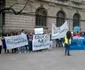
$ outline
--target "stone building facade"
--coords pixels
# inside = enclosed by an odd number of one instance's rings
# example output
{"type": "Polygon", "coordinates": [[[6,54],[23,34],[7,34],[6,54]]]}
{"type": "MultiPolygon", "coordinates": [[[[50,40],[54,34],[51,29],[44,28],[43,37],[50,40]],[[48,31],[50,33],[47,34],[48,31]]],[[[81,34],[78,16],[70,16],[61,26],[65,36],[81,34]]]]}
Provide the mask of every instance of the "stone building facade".
{"type": "Polygon", "coordinates": [[[5,13],[4,20],[5,18],[3,28],[4,32],[6,32],[19,31],[23,29],[29,32],[29,31],[33,31],[34,29],[34,28],[38,27],[42,27],[46,30],[49,29],[47,30],[51,30],[52,26],[52,23],[56,24],[57,27],[58,25],[58,27],[62,25],[67,19],[68,22],[69,30],[73,31],[73,27],[75,26],[79,26],[81,27],[81,31],[85,31],[85,1],[83,0],[6,0],[5,3],[5,8],[7,8],[11,7],[17,12],[18,12],[22,9],[23,9],[21,13],[19,14],[14,14],[13,10],[6,10],[5,13]],[[24,6],[24,10],[23,8],[24,6]]]}

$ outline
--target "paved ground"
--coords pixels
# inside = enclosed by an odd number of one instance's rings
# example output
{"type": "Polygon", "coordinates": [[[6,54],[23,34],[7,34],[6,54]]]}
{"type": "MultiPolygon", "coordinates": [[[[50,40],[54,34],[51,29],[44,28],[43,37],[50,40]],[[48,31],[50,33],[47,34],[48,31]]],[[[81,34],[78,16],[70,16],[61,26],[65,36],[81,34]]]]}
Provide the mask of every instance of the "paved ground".
{"type": "Polygon", "coordinates": [[[29,53],[30,52],[24,53],[18,54],[20,53],[14,54],[9,53],[11,54],[2,54],[0,57],[0,70],[84,70],[85,68],[85,51],[71,51],[71,56],[64,56],[64,48],[53,48],[52,51],[35,52],[29,53]]]}

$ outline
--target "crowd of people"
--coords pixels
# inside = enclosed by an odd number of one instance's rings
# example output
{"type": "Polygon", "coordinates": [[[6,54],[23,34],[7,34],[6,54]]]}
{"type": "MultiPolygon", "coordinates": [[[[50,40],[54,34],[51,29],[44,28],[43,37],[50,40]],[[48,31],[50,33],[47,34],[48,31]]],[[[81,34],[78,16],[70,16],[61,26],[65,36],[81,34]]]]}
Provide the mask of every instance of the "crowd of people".
{"type": "Polygon", "coordinates": [[[3,48],[5,53],[10,53],[11,50],[12,53],[16,53],[18,51],[20,53],[27,53],[25,52],[30,51],[31,53],[32,49],[32,44],[33,36],[33,32],[27,33],[23,30],[20,32],[16,33],[12,33],[8,34],[8,32],[5,36],[1,37],[0,38],[0,55],[3,48]],[[7,49],[6,42],[4,37],[13,36],[18,35],[22,35],[25,34],[27,35],[28,43],[28,45],[22,46],[18,48],[16,48],[9,50],[7,49]]]}
{"type": "MultiPolygon", "coordinates": [[[[28,33],[23,30],[21,32],[13,33],[8,34],[8,33],[4,36],[2,37],[0,37],[0,55],[3,48],[5,53],[10,53],[10,50],[8,50],[6,45],[5,38],[3,37],[13,36],[17,35],[21,35],[26,34],[27,36],[28,41],[28,45],[22,46],[18,48],[11,49],[11,53],[16,53],[17,52],[22,53],[26,53],[27,51],[32,52],[32,42],[34,33],[32,32],[28,33]]],[[[85,39],[85,33],[83,32],[71,32],[71,37],[70,35],[71,39],[85,39]]],[[[65,45],[65,38],[58,38],[60,39],[56,39],[56,47],[64,47],[65,45]]],[[[46,31],[45,34],[46,34],[50,33],[50,35],[52,34],[50,32],[46,31]]],[[[51,40],[51,36],[50,37],[51,40]]],[[[70,32],[69,31],[69,33],[70,33],[70,32]]],[[[67,36],[68,36],[68,35],[67,34],[67,36]]]]}
{"type": "Polygon", "coordinates": [[[85,39],[85,33],[83,32],[75,32],[67,31],[67,32],[64,38],[62,39],[63,38],[59,39],[56,39],[56,43],[57,41],[56,46],[56,47],[59,46],[60,48],[60,45],[64,43],[65,51],[65,55],[70,56],[70,52],[69,51],[71,46],[72,40],[73,38],[74,40],[77,39],[75,40],[81,39],[85,39]],[[58,44],[58,45],[57,46],[57,44],[58,44]]]}
{"type": "MultiPolygon", "coordinates": [[[[0,55],[3,48],[5,53],[11,53],[9,52],[14,53],[18,52],[21,53],[25,53],[29,51],[30,52],[32,52],[32,43],[34,32],[28,32],[30,33],[25,32],[25,30],[20,31],[22,32],[12,33],[8,33],[6,34],[2,37],[0,37],[0,55]],[[25,34],[27,35],[28,45],[23,46],[9,50],[7,49],[6,42],[4,37],[13,36],[18,35],[22,35],[25,34]]],[[[49,31],[46,31],[45,34],[49,33],[49,31]]]]}
{"type": "Polygon", "coordinates": [[[83,32],[72,32],[72,35],[73,39],[84,39],[85,37],[85,33],[83,32]]]}
{"type": "MultiPolygon", "coordinates": [[[[73,39],[85,39],[85,32],[71,32],[72,38],[73,39]]],[[[60,39],[56,39],[56,47],[64,47],[63,43],[64,45],[64,38],[58,38],[60,39]]]]}

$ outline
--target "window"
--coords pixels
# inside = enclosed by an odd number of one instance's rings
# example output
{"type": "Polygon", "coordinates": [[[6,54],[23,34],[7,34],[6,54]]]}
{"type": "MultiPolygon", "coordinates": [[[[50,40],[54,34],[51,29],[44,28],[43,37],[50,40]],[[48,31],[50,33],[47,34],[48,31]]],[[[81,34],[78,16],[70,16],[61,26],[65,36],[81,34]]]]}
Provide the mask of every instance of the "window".
{"type": "Polygon", "coordinates": [[[59,11],[57,14],[57,21],[56,26],[59,27],[65,22],[65,15],[63,11],[59,11]]]}
{"type": "Polygon", "coordinates": [[[0,0],[0,10],[5,7],[5,0],[0,0]]]}
{"type": "Polygon", "coordinates": [[[80,26],[79,21],[80,23],[80,15],[77,13],[75,13],[73,17],[73,27],[78,26],[80,26]]]}
{"type": "Polygon", "coordinates": [[[36,11],[36,19],[35,17],[36,22],[36,26],[41,26],[46,27],[47,17],[47,10],[46,12],[45,8],[38,8],[36,11]]]}

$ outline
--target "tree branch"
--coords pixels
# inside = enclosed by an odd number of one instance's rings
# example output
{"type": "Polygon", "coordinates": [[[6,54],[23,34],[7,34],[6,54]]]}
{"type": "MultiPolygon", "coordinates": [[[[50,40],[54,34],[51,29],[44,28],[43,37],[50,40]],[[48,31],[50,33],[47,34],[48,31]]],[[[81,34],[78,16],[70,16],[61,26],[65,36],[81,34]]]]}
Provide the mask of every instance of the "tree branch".
{"type": "Polygon", "coordinates": [[[5,11],[6,10],[12,10],[16,16],[17,15],[20,14],[24,9],[27,5],[29,1],[30,0],[27,0],[26,3],[22,9],[18,12],[15,11],[12,7],[16,4],[18,3],[16,3],[14,4],[8,8],[1,9],[0,12],[1,13],[5,11]]]}

